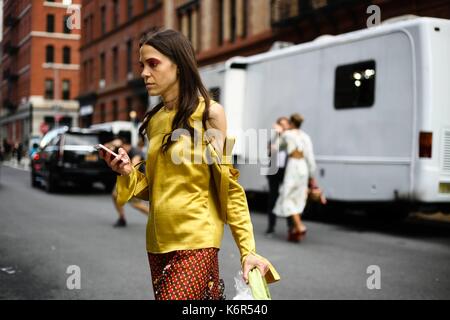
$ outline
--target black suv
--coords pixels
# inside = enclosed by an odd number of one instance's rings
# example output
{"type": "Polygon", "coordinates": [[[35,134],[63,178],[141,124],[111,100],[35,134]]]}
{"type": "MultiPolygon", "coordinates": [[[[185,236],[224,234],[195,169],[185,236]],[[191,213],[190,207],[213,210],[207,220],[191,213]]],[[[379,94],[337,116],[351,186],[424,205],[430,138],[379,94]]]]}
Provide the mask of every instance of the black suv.
{"type": "Polygon", "coordinates": [[[69,182],[80,184],[85,187],[90,187],[95,182],[103,182],[107,191],[111,191],[115,184],[116,176],[101,158],[99,158],[98,153],[92,146],[99,143],[104,143],[113,139],[112,133],[107,131],[62,127],[49,131],[41,140],[39,150],[35,152],[31,160],[31,183],[34,188],[43,183],[47,192],[54,192],[58,186],[69,182]]]}

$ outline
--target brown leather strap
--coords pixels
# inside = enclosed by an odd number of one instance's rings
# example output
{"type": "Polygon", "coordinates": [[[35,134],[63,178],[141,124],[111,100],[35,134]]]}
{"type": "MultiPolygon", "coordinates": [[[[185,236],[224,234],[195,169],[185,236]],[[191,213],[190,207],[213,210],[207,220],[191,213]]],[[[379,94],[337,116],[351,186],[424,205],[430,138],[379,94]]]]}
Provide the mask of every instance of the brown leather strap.
{"type": "Polygon", "coordinates": [[[297,149],[295,150],[290,154],[289,155],[290,159],[291,158],[301,159],[305,157],[304,156],[303,151],[301,151],[297,149]]]}

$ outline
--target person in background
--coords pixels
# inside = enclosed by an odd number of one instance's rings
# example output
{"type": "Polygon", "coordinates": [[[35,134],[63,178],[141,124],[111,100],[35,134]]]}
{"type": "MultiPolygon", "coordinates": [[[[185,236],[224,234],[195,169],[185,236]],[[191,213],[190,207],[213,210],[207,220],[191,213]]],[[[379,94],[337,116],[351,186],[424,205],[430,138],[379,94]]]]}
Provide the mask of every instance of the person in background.
{"type": "Polygon", "coordinates": [[[312,143],[309,135],[300,129],[304,119],[300,114],[296,113],[289,118],[293,128],[284,132],[279,139],[280,148],[285,149],[288,155],[288,160],[283,183],[280,189],[280,193],[273,210],[276,215],[282,217],[292,218],[293,226],[289,229],[288,240],[298,242],[306,235],[307,229],[301,219],[301,215],[305,207],[308,197],[308,186],[313,187],[317,185],[314,178],[314,174],[316,166],[312,143]]]}
{"type": "MultiPolygon", "coordinates": [[[[111,168],[118,173],[117,186],[120,203],[125,203],[134,195],[150,202],[150,211],[147,227],[147,252],[151,273],[154,295],[157,300],[224,300],[224,285],[219,276],[219,255],[224,229],[224,222],[219,209],[220,204],[210,195],[215,192],[210,167],[206,161],[194,163],[188,159],[202,157],[202,146],[206,146],[207,132],[219,132],[211,143],[222,158],[227,132],[226,118],[224,108],[210,99],[208,92],[202,83],[195,56],[195,51],[190,42],[182,33],[171,29],[146,33],[140,41],[140,54],[141,74],[150,96],[160,96],[163,100],[146,114],[140,128],[141,134],[145,134],[149,141],[145,174],[138,171],[132,166],[126,151],[121,147],[116,158],[105,157],[103,150],[100,154],[111,168]],[[180,150],[184,152],[183,161],[175,162],[173,157],[178,157],[180,150]],[[181,130],[183,135],[175,137],[181,130]]],[[[239,249],[244,280],[248,281],[250,269],[257,268],[269,283],[281,279],[269,261],[257,254],[250,215],[244,190],[237,181],[238,169],[230,168],[226,222],[239,249]]]]}
{"type": "Polygon", "coordinates": [[[10,160],[12,151],[12,146],[5,137],[3,140],[3,145],[4,159],[6,160],[10,160]]]}
{"type": "MultiPolygon", "coordinates": [[[[273,212],[273,209],[279,194],[279,189],[284,177],[287,158],[286,150],[282,149],[280,150],[276,142],[281,134],[287,130],[289,130],[291,126],[289,119],[286,117],[279,117],[273,127],[276,132],[276,136],[272,137],[268,147],[268,154],[271,160],[276,162],[274,166],[278,169],[275,174],[268,174],[267,177],[269,186],[268,207],[268,226],[265,234],[270,237],[274,234],[276,223],[276,216],[273,212]]],[[[287,219],[288,227],[289,229],[291,226],[291,219],[287,219]]]]}
{"type": "Polygon", "coordinates": [[[17,142],[19,143],[16,143],[15,149],[17,161],[18,164],[22,163],[21,162],[21,160],[23,156],[24,150],[23,151],[23,146],[22,142],[17,142]]]}
{"type": "MultiPolygon", "coordinates": [[[[132,147],[128,137],[120,136],[104,145],[117,153],[119,148],[123,148],[128,154],[131,160],[132,165],[135,166],[140,162],[145,161],[144,146],[144,142],[142,138],[139,141],[137,148],[132,147]]],[[[112,197],[114,206],[118,214],[118,219],[113,226],[116,227],[126,227],[127,223],[126,221],[125,214],[124,205],[120,205],[117,200],[117,195],[118,197],[116,186],[112,193],[112,197]]],[[[149,207],[141,200],[135,197],[132,197],[129,202],[131,206],[140,212],[147,216],[148,215],[149,207]]],[[[138,169],[142,172],[144,172],[145,168],[142,164],[138,169]]]]}

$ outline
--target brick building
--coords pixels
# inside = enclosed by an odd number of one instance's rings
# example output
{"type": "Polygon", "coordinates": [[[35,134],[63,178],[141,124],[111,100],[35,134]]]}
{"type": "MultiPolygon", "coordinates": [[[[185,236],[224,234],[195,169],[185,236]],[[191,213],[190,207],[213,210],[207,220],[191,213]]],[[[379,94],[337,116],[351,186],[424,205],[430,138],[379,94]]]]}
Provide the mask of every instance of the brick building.
{"type": "Polygon", "coordinates": [[[164,13],[165,26],[180,30],[189,37],[197,51],[199,64],[206,65],[224,60],[237,55],[245,56],[263,52],[269,50],[276,41],[284,42],[299,43],[310,41],[325,33],[334,35],[365,28],[368,17],[367,8],[371,5],[379,5],[382,21],[396,16],[407,15],[429,16],[450,19],[450,1],[446,0],[340,0],[165,0],[164,13]]]}
{"type": "Polygon", "coordinates": [[[144,84],[140,76],[140,71],[138,62],[139,52],[138,43],[143,33],[151,28],[163,26],[162,1],[158,0],[83,0],[81,56],[81,85],[79,98],[80,104],[80,125],[86,127],[93,123],[98,123],[119,120],[130,120],[131,111],[135,111],[138,119],[143,117],[148,105],[148,95],[144,84]]]}
{"type": "Polygon", "coordinates": [[[100,1],[83,0],[83,29],[81,53],[81,93],[79,98],[81,105],[81,123],[85,126],[94,123],[117,120],[129,120],[131,110],[137,111],[140,120],[148,105],[148,96],[140,76],[137,64],[138,50],[137,42],[144,31],[154,27],[164,26],[182,31],[191,41],[196,51],[200,66],[223,61],[234,56],[246,56],[267,51],[273,47],[276,42],[300,43],[310,41],[324,34],[338,34],[366,28],[369,15],[367,8],[371,5],[376,5],[380,8],[381,20],[403,15],[412,15],[450,18],[450,2],[446,0],[431,0],[427,1],[411,0],[148,0],[136,1],[128,0],[100,1]]]}
{"type": "Polygon", "coordinates": [[[80,37],[79,30],[70,28],[66,21],[77,18],[72,14],[81,8],[78,0],[47,1],[29,0],[3,0],[3,38],[1,44],[3,51],[3,56],[1,61],[0,84],[1,97],[0,106],[0,137],[8,139],[12,142],[22,142],[27,144],[32,137],[41,135],[54,126],[64,124],[73,125],[78,125],[78,102],[73,98],[78,95],[79,51],[79,43],[80,37]]]}

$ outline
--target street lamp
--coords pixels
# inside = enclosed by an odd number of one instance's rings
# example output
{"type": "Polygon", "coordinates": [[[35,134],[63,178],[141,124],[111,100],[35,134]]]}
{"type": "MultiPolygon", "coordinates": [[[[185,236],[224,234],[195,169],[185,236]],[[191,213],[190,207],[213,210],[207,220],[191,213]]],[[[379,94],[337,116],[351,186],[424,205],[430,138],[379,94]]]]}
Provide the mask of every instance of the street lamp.
{"type": "Polygon", "coordinates": [[[137,125],[137,112],[133,110],[129,112],[130,121],[135,125],[137,125]]]}

